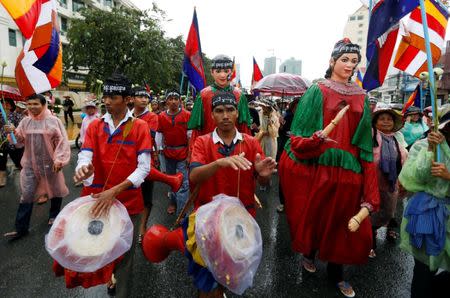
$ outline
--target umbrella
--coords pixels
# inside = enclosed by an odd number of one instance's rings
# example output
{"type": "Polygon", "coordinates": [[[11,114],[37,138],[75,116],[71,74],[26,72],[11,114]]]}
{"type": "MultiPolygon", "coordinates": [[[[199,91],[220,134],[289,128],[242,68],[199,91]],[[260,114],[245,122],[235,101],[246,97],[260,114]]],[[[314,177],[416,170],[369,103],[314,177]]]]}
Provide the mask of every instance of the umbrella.
{"type": "Polygon", "coordinates": [[[14,100],[15,101],[23,101],[25,100],[21,95],[20,91],[18,89],[8,85],[3,85],[0,90],[0,98],[10,98],[14,100]]]}
{"type": "Polygon", "coordinates": [[[257,82],[253,90],[255,91],[271,93],[272,95],[285,96],[294,96],[303,95],[308,88],[310,87],[311,83],[307,80],[298,75],[291,74],[287,73],[278,73],[269,75],[263,78],[257,82]]]}

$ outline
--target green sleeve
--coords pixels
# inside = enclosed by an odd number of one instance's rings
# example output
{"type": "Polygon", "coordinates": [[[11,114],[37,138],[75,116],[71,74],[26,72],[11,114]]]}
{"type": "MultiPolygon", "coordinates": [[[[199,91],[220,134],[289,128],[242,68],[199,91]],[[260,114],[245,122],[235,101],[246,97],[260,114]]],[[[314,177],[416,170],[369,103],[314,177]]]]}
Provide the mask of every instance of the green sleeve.
{"type": "Polygon", "coordinates": [[[249,111],[248,102],[245,95],[242,92],[241,94],[238,105],[238,111],[239,115],[238,122],[239,124],[246,123],[249,128],[251,125],[251,116],[249,111]]]}
{"type": "Polygon", "coordinates": [[[313,134],[315,132],[323,129],[323,98],[322,93],[318,85],[314,84],[315,85],[311,86],[301,98],[296,110],[294,118],[291,127],[291,131],[293,135],[298,136],[307,137],[311,137],[313,134]]]}
{"type": "Polygon", "coordinates": [[[195,129],[199,130],[203,128],[205,123],[204,120],[204,115],[203,102],[199,92],[196,98],[195,102],[194,103],[193,110],[191,111],[191,115],[188,124],[188,129],[190,130],[195,129]]]}
{"type": "Polygon", "coordinates": [[[365,161],[369,162],[373,162],[373,148],[371,119],[371,115],[368,98],[365,98],[363,114],[361,118],[352,140],[352,144],[356,146],[360,149],[360,158],[365,161]]]}
{"type": "Polygon", "coordinates": [[[411,192],[416,192],[425,190],[426,185],[429,181],[431,177],[430,173],[431,171],[431,166],[433,158],[433,152],[428,151],[428,142],[425,140],[421,140],[413,145],[408,155],[408,158],[403,167],[400,173],[399,178],[400,183],[404,186],[405,189],[411,192]]]}

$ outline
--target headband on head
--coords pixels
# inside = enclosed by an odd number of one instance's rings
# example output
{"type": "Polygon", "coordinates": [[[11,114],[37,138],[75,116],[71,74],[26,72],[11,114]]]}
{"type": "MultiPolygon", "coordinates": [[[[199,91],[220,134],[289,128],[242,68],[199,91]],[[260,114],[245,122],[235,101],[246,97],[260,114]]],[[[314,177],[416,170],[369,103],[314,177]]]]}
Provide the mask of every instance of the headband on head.
{"type": "Polygon", "coordinates": [[[174,90],[170,90],[172,91],[168,91],[166,94],[166,97],[165,98],[167,99],[171,97],[181,98],[180,97],[180,96],[179,92],[178,92],[174,90]]]}
{"type": "Polygon", "coordinates": [[[131,84],[127,77],[121,74],[114,73],[111,77],[105,80],[103,87],[103,95],[109,96],[118,95],[124,96],[129,96],[131,93],[131,84]]]}
{"type": "Polygon", "coordinates": [[[219,55],[215,57],[212,60],[211,68],[214,69],[232,69],[233,67],[233,62],[230,57],[229,57],[225,55],[219,55]]]}
{"type": "Polygon", "coordinates": [[[357,44],[352,43],[349,38],[344,38],[344,39],[337,42],[334,47],[332,52],[331,57],[335,58],[339,58],[342,54],[347,53],[354,53],[358,54],[358,57],[360,61],[361,59],[360,50],[360,46],[357,44]]]}
{"type": "Polygon", "coordinates": [[[141,87],[136,87],[134,88],[133,89],[133,96],[138,97],[145,97],[150,98],[150,95],[145,88],[141,87]]]}
{"type": "Polygon", "coordinates": [[[213,109],[218,106],[223,105],[232,105],[237,108],[237,102],[235,97],[233,93],[231,92],[220,91],[215,94],[212,99],[212,109],[213,109]]]}

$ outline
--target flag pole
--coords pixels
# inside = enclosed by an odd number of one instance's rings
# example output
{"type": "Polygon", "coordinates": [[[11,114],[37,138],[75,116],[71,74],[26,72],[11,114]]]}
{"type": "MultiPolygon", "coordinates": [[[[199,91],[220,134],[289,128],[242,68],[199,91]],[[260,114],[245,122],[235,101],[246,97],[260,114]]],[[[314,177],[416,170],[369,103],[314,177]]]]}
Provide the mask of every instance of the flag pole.
{"type": "MultiPolygon", "coordinates": [[[[8,125],[9,124],[8,120],[7,115],[3,107],[3,103],[5,103],[3,88],[4,73],[4,69],[5,69],[7,65],[6,62],[3,62],[1,66],[2,68],[1,72],[0,85],[0,89],[2,96],[1,95],[2,103],[1,105],[0,103],[0,109],[5,125],[8,125]]],[[[17,141],[13,132],[10,133],[11,140],[13,144],[17,144],[17,141]]]]}
{"type": "MultiPolygon", "coordinates": [[[[433,119],[434,125],[434,131],[437,132],[439,123],[438,124],[437,105],[436,95],[435,93],[437,89],[435,87],[436,83],[433,68],[433,64],[431,50],[429,34],[429,29],[427,19],[426,9],[425,5],[424,0],[420,0],[421,14],[424,33],[426,49],[427,57],[427,61],[429,77],[431,102],[433,119]]],[[[438,143],[436,150],[435,158],[438,163],[441,159],[441,149],[438,143]]]]}
{"type": "Polygon", "coordinates": [[[180,90],[180,95],[182,94],[184,81],[184,73],[182,70],[181,75],[180,90]]]}

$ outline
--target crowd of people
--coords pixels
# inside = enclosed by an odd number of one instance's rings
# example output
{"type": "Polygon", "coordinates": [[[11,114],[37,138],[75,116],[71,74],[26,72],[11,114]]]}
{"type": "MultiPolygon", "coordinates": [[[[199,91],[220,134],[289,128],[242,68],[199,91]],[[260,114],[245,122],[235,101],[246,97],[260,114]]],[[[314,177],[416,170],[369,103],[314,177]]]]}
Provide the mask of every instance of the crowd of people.
{"type": "MultiPolygon", "coordinates": [[[[167,213],[179,215],[194,193],[194,210],[210,202],[215,195],[224,194],[238,198],[251,216],[255,217],[258,206],[255,190],[257,181],[263,192],[272,186],[272,174],[278,171],[280,204],[276,211],[286,213],[293,250],[303,255],[301,266],[309,273],[316,272],[316,258],[326,262],[328,277],[345,297],[354,297],[355,292],[344,273],[343,266],[362,264],[377,256],[377,231],[382,227],[387,227],[386,239],[394,241],[400,238],[400,247],[414,256],[415,264],[411,290],[412,297],[434,297],[434,279],[450,271],[450,239],[449,235],[450,193],[450,108],[445,106],[440,110],[438,130],[433,129],[431,110],[410,107],[403,114],[373,99],[368,99],[365,91],[351,81],[361,57],[359,46],[346,39],[336,42],[324,78],[316,82],[300,97],[276,101],[269,97],[247,96],[229,83],[233,62],[229,56],[219,55],[212,60],[211,74],[215,82],[198,93],[195,101],[183,100],[178,90],[167,90],[163,105],[143,87],[131,88],[131,82],[123,75],[115,73],[104,82],[102,100],[107,112],[99,113],[95,102],[86,100],[80,134],[81,146],[74,175],[75,182],[84,185],[80,195],[91,195],[97,199],[91,211],[94,217],[107,214],[116,198],[124,205],[134,226],[133,246],[120,260],[101,270],[110,274],[76,274],[58,266],[70,286],[81,285],[82,278],[91,278],[91,285],[105,283],[109,293],[122,297],[130,296],[133,257],[136,246],[141,244],[152,209],[153,181],[148,178],[152,166],[168,174],[182,173],[184,177],[179,191],[169,193],[167,213]],[[395,213],[404,197],[407,201],[400,229],[395,213]],[[440,160],[435,159],[438,144],[440,148],[440,160]]],[[[23,105],[7,98],[3,104],[8,115],[8,124],[0,123],[3,142],[0,153],[0,188],[6,185],[6,162],[8,154],[20,172],[21,197],[16,215],[15,230],[4,235],[12,241],[28,235],[33,204],[43,194],[51,200],[48,225],[52,225],[61,208],[62,200],[69,193],[61,169],[69,163],[71,152],[65,128],[61,121],[48,110],[46,98],[38,94],[26,98],[26,112],[23,105]],[[15,133],[17,144],[11,143],[10,133],[15,133]]],[[[206,266],[189,254],[189,271],[199,292],[199,297],[223,297],[224,286],[218,284],[206,266]]],[[[66,102],[63,115],[72,119],[72,104],[66,102]]]]}

